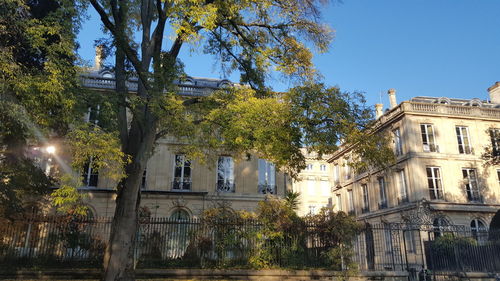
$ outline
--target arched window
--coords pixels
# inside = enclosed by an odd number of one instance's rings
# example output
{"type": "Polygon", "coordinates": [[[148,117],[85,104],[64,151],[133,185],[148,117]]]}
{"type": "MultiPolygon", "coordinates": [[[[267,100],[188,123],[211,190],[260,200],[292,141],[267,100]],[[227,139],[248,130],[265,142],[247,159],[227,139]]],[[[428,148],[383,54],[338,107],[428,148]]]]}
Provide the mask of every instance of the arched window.
{"type": "Polygon", "coordinates": [[[487,237],[488,234],[487,231],[485,224],[479,219],[473,219],[470,224],[471,230],[472,235],[475,240],[480,241],[485,241],[487,237]]]}
{"type": "Polygon", "coordinates": [[[177,209],[171,214],[170,219],[179,221],[188,220],[189,220],[190,217],[188,212],[182,209],[177,209]]]}
{"type": "Polygon", "coordinates": [[[473,106],[480,107],[482,106],[482,102],[481,100],[477,98],[474,98],[469,101],[462,104],[464,106],[473,106]]]}
{"type": "Polygon", "coordinates": [[[440,97],[437,101],[437,103],[444,104],[450,104],[450,99],[447,97],[440,97]]]}
{"type": "Polygon", "coordinates": [[[326,171],[326,165],[325,164],[321,164],[320,166],[320,170],[322,171],[326,171]]]}
{"type": "Polygon", "coordinates": [[[189,77],[187,77],[183,80],[182,80],[181,84],[188,85],[195,85],[195,83],[193,79],[189,77]]]}
{"type": "Polygon", "coordinates": [[[472,98],[474,99],[471,99],[470,103],[469,101],[470,106],[475,106],[480,107],[482,106],[482,102],[481,100],[477,98],[472,98]]]}
{"type": "Polygon", "coordinates": [[[227,80],[222,80],[218,85],[219,88],[230,88],[231,86],[231,82],[227,80]]]}
{"type": "Polygon", "coordinates": [[[448,226],[449,224],[447,220],[443,217],[439,217],[439,218],[434,219],[433,224],[435,238],[442,236],[444,233],[445,226],[448,226]]]}

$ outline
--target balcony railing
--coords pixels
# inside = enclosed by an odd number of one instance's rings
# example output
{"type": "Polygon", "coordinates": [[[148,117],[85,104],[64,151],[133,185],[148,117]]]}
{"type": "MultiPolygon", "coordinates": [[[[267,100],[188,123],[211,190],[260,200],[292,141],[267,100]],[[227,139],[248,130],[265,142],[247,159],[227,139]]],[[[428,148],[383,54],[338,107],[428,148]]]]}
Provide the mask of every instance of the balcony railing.
{"type": "MultiPolygon", "coordinates": [[[[374,128],[396,117],[403,112],[409,112],[441,115],[458,116],[479,117],[500,119],[500,108],[482,107],[477,107],[457,105],[441,104],[436,103],[418,102],[406,101],[382,115],[375,123],[374,128]]],[[[350,149],[349,145],[342,146],[331,156],[334,158],[338,155],[342,155],[346,149],[350,149]]],[[[439,147],[436,147],[436,151],[439,152],[439,147]]]]}
{"type": "Polygon", "coordinates": [[[258,186],[258,190],[259,194],[276,194],[276,185],[259,184],[258,186]]]}
{"type": "Polygon", "coordinates": [[[496,108],[484,107],[477,107],[457,105],[451,105],[431,103],[409,102],[404,102],[401,104],[403,111],[434,113],[449,115],[473,116],[482,117],[487,117],[500,118],[500,110],[496,108]]]}
{"type": "MultiPolygon", "coordinates": [[[[81,75],[80,77],[83,86],[87,88],[102,89],[106,89],[115,90],[115,79],[88,75],[81,75]]],[[[195,85],[179,84],[177,90],[180,95],[189,96],[207,96],[216,89],[208,86],[199,86],[195,85]]],[[[131,79],[126,81],[126,85],[129,91],[135,92],[138,90],[138,86],[137,79],[131,79]]]]}
{"type": "Polygon", "coordinates": [[[174,180],[172,183],[172,190],[175,191],[190,191],[192,186],[192,184],[191,180],[184,180],[182,181],[178,180],[174,180]]]}
{"type": "Polygon", "coordinates": [[[235,185],[234,183],[224,182],[217,182],[216,190],[220,192],[234,192],[235,190],[235,185]]]}

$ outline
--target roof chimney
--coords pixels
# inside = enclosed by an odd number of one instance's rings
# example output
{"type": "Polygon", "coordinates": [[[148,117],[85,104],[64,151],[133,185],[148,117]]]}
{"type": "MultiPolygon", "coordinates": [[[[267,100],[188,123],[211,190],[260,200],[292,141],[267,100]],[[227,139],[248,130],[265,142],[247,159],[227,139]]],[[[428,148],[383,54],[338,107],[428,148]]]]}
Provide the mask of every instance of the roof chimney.
{"type": "Polygon", "coordinates": [[[99,45],[95,46],[95,54],[94,65],[94,69],[99,70],[102,68],[103,60],[102,62],[103,58],[104,46],[102,45],[99,45]]]}
{"type": "Polygon", "coordinates": [[[389,99],[390,103],[390,107],[391,109],[397,106],[396,95],[396,90],[394,89],[389,89],[388,92],[389,99]]]}
{"type": "Polygon", "coordinates": [[[383,114],[383,104],[375,104],[375,111],[376,119],[380,118],[383,114]]]}
{"type": "Polygon", "coordinates": [[[490,102],[496,104],[500,104],[500,82],[496,82],[495,84],[488,88],[490,102]]]}

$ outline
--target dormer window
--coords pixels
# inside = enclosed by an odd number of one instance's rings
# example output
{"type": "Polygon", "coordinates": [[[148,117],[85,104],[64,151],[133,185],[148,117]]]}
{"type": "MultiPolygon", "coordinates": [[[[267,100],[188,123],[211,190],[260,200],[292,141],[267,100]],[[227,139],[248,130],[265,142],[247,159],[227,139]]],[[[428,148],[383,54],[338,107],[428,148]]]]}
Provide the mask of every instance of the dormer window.
{"type": "Polygon", "coordinates": [[[187,85],[195,85],[195,83],[193,79],[188,77],[186,78],[180,82],[182,83],[180,84],[187,85]]]}
{"type": "Polygon", "coordinates": [[[229,81],[226,80],[224,80],[220,82],[218,86],[220,88],[228,88],[232,85],[231,84],[229,81]]]}
{"type": "Polygon", "coordinates": [[[449,98],[445,97],[440,97],[436,102],[440,104],[451,104],[451,102],[449,98]]]}
{"type": "Polygon", "coordinates": [[[468,102],[464,103],[463,106],[469,106],[478,107],[482,107],[482,102],[481,100],[477,98],[474,98],[472,99],[468,102]]]}

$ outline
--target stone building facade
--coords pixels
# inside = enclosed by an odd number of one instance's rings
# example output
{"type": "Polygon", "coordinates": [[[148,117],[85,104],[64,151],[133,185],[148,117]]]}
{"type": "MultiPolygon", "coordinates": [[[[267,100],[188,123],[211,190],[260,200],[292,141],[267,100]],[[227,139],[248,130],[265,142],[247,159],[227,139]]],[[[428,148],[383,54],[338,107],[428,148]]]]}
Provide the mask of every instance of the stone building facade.
{"type": "Polygon", "coordinates": [[[490,101],[475,99],[469,100],[448,98],[416,97],[397,105],[395,90],[389,90],[390,109],[383,113],[381,104],[376,105],[377,119],[373,126],[376,132],[389,134],[392,139],[392,145],[396,158],[396,163],[386,169],[372,169],[359,173],[350,168],[347,161],[351,146],[345,144],[328,160],[332,169],[332,196],[335,209],[345,211],[354,215],[361,221],[372,224],[405,222],[407,213],[415,212],[421,202],[427,202],[431,212],[430,224],[437,228],[446,225],[462,225],[477,231],[487,229],[493,215],[500,207],[500,167],[486,166],[482,156],[487,147],[499,148],[496,136],[500,129],[500,83],[496,83],[490,90],[490,101]]]}
{"type": "MultiPolygon", "coordinates": [[[[148,162],[142,181],[141,204],[155,217],[176,217],[180,218],[197,217],[207,208],[222,205],[237,210],[254,211],[259,201],[263,200],[269,195],[284,196],[286,186],[291,184],[287,175],[276,170],[273,164],[254,155],[250,155],[244,159],[238,159],[229,154],[221,154],[211,163],[202,164],[198,161],[187,159],[183,152],[183,144],[173,136],[169,136],[158,141],[153,155],[148,162]]],[[[116,192],[115,191],[116,183],[109,179],[100,176],[88,166],[82,172],[84,184],[79,190],[87,195],[85,201],[94,216],[105,217],[112,216],[114,212],[116,192]]],[[[216,89],[230,85],[231,81],[213,79],[189,77],[182,82],[178,83],[179,94],[187,97],[208,95],[216,89]]],[[[113,73],[102,69],[98,68],[81,76],[84,87],[94,91],[99,91],[103,93],[114,90],[115,84],[113,73]]],[[[137,91],[137,80],[131,79],[126,83],[129,91],[137,91]]],[[[92,123],[95,107],[90,109],[86,119],[92,123]]]]}
{"type": "Polygon", "coordinates": [[[316,214],[322,207],[329,207],[332,205],[331,198],[331,168],[328,162],[328,156],[324,155],[320,157],[313,151],[309,152],[303,147],[302,152],[306,160],[306,168],[299,173],[298,179],[292,181],[292,191],[300,193],[299,200],[299,204],[297,212],[301,217],[309,214],[316,214]]]}

